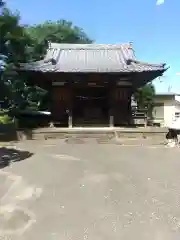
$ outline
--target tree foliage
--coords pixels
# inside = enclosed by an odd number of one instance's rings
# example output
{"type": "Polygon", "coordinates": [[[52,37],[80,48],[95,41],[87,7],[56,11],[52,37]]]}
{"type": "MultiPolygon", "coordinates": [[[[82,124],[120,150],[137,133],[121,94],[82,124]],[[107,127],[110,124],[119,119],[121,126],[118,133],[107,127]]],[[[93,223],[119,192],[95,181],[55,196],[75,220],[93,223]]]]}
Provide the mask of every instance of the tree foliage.
{"type": "Polygon", "coordinates": [[[5,2],[1,0],[0,1],[0,7],[3,7],[5,4],[5,2]]]}
{"type": "Polygon", "coordinates": [[[43,57],[48,44],[48,42],[59,43],[92,43],[92,40],[86,35],[82,29],[78,27],[73,25],[72,22],[71,22],[64,20],[60,20],[56,22],[46,21],[45,23],[27,27],[26,31],[31,38],[34,42],[34,56],[36,59],[41,58],[43,57]]]}
{"type": "Polygon", "coordinates": [[[24,26],[20,24],[20,15],[18,12],[12,13],[6,6],[4,2],[0,0],[0,56],[7,56],[6,60],[1,57],[0,60],[0,101],[4,103],[6,107],[16,107],[20,109],[32,108],[37,109],[42,107],[45,108],[41,103],[46,96],[47,93],[43,90],[37,87],[28,86],[27,75],[20,75],[14,70],[18,63],[33,61],[42,59],[47,48],[48,41],[59,43],[90,43],[92,42],[81,28],[74,26],[71,22],[64,20],[60,20],[56,22],[52,22],[48,21],[44,23],[33,26],[24,26]],[[2,71],[5,64],[6,63],[5,71],[2,71]]]}
{"type": "Polygon", "coordinates": [[[148,84],[147,84],[143,87],[138,89],[134,95],[134,97],[137,103],[138,107],[138,108],[143,109],[148,109],[149,116],[150,115],[152,114],[152,110],[154,105],[155,89],[153,85],[150,83],[148,84]]]}
{"type": "Polygon", "coordinates": [[[20,25],[19,20],[20,22],[20,17],[18,13],[13,13],[8,9],[4,5],[1,10],[0,19],[0,52],[2,55],[7,57],[6,62],[6,67],[5,71],[1,72],[1,84],[2,88],[0,89],[1,93],[1,97],[0,101],[4,103],[6,107],[16,107],[20,108],[27,104],[28,104],[26,100],[27,94],[27,88],[26,81],[19,76],[17,72],[13,68],[20,62],[29,61],[29,56],[27,53],[27,46],[31,44],[32,41],[29,36],[25,31],[24,27],[20,25]]]}

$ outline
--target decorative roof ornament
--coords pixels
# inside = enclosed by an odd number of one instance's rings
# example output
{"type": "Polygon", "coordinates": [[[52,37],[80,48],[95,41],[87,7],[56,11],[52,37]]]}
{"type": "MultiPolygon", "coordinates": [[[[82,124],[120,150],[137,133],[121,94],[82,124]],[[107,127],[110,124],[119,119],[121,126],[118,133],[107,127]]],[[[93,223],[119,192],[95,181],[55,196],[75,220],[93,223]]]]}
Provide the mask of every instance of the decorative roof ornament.
{"type": "Polygon", "coordinates": [[[157,6],[164,4],[165,0],[157,0],[156,3],[157,6]]]}

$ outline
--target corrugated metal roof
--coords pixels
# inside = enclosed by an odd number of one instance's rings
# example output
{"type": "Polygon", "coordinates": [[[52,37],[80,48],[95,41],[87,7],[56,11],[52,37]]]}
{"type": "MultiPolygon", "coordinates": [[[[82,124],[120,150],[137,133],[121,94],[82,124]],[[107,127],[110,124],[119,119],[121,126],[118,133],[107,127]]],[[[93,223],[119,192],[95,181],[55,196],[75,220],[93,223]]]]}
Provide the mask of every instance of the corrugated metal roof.
{"type": "Polygon", "coordinates": [[[26,70],[48,72],[132,72],[155,71],[164,71],[165,64],[152,64],[141,62],[136,60],[134,52],[131,43],[123,44],[66,44],[50,43],[47,53],[44,60],[38,61],[33,63],[23,64],[22,68],[26,70]]]}

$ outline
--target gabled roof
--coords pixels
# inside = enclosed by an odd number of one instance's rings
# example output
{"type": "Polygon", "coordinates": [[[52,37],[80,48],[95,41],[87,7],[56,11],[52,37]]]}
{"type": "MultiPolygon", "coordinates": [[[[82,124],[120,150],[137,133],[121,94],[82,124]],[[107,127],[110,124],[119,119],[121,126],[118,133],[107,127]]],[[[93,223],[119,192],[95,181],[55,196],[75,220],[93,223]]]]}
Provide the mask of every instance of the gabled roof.
{"type": "Polygon", "coordinates": [[[137,61],[131,43],[123,44],[68,44],[50,43],[45,57],[43,60],[31,63],[21,64],[21,69],[26,70],[32,71],[51,72],[89,72],[101,72],[103,73],[107,72],[111,73],[130,72],[159,71],[163,73],[166,69],[164,64],[153,64],[137,61]]]}

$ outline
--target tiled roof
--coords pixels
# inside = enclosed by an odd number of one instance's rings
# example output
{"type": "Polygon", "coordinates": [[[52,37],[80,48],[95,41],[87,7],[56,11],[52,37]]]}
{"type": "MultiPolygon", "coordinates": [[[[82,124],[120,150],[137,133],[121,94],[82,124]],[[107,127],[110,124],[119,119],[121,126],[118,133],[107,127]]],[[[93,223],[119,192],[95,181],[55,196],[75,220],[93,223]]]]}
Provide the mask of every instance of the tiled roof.
{"type": "Polygon", "coordinates": [[[161,96],[159,97],[164,96],[180,96],[180,94],[179,93],[171,92],[160,92],[155,94],[157,95],[156,96],[158,97],[161,96]]]}
{"type": "Polygon", "coordinates": [[[165,71],[165,64],[152,64],[141,62],[136,60],[135,56],[134,51],[131,44],[96,44],[65,44],[51,43],[48,48],[47,53],[44,60],[39,61],[31,63],[23,64],[22,63],[21,68],[25,70],[47,72],[115,72],[132,72],[155,71],[165,71]]]}

